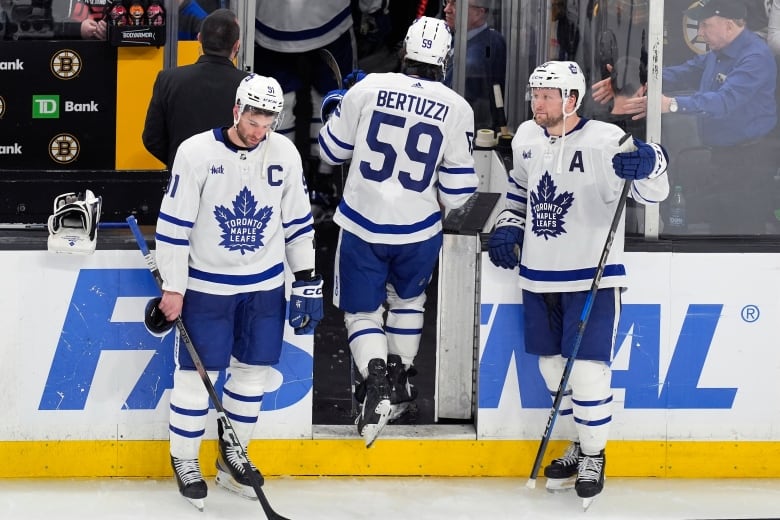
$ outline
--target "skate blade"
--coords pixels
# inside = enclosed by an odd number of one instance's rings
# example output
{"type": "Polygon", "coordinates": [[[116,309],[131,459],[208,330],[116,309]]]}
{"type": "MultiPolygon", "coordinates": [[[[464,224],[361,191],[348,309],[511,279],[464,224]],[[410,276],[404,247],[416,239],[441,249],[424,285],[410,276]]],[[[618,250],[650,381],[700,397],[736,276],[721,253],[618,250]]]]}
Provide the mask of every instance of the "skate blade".
{"type": "Polygon", "coordinates": [[[366,424],[361,433],[364,436],[366,448],[370,448],[382,430],[387,424],[391,408],[389,400],[384,400],[379,403],[375,409],[375,411],[379,416],[378,420],[376,424],[366,424]]]}
{"type": "Polygon", "coordinates": [[[390,412],[388,418],[388,422],[392,422],[400,418],[408,412],[411,407],[412,402],[408,401],[390,405],[390,412]]]}
{"type": "Polygon", "coordinates": [[[582,501],[583,512],[586,512],[591,505],[595,500],[597,496],[593,496],[595,497],[583,498],[582,501]]]}
{"type": "Polygon", "coordinates": [[[204,499],[197,499],[185,497],[184,498],[201,512],[203,512],[205,507],[205,503],[204,499]]]}
{"type": "Polygon", "coordinates": [[[547,491],[550,493],[559,493],[568,491],[574,489],[576,480],[576,475],[569,478],[559,479],[547,478],[545,486],[547,491]]]}
{"type": "Polygon", "coordinates": [[[255,492],[253,487],[243,485],[238,482],[228,473],[218,469],[216,477],[216,483],[225,489],[242,497],[243,498],[251,500],[257,500],[257,495],[255,492]]]}

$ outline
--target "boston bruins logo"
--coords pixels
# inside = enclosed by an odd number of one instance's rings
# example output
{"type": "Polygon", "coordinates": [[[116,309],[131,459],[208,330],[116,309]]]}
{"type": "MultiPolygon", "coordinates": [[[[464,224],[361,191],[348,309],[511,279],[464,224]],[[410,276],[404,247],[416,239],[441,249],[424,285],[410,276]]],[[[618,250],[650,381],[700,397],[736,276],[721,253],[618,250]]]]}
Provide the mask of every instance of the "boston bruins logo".
{"type": "Polygon", "coordinates": [[[52,56],[51,63],[51,70],[55,77],[63,80],[67,80],[75,78],[80,74],[82,67],[82,60],[79,54],[72,50],[68,49],[61,49],[52,56]]]}
{"type": "Polygon", "coordinates": [[[59,164],[67,164],[72,162],[78,157],[80,149],[80,145],[77,139],[73,136],[69,134],[59,134],[52,139],[49,144],[49,154],[52,160],[59,164]]]}
{"type": "MultiPolygon", "coordinates": [[[[691,19],[683,13],[682,20],[682,29],[685,41],[688,47],[697,54],[703,54],[707,52],[707,47],[705,43],[698,41],[697,37],[698,33],[698,21],[691,19]]],[[[688,8],[694,7],[699,2],[697,1],[691,3],[688,8]]]]}
{"type": "Polygon", "coordinates": [[[6,104],[4,99],[1,95],[0,97],[0,119],[2,119],[4,117],[6,108],[6,104]]]}

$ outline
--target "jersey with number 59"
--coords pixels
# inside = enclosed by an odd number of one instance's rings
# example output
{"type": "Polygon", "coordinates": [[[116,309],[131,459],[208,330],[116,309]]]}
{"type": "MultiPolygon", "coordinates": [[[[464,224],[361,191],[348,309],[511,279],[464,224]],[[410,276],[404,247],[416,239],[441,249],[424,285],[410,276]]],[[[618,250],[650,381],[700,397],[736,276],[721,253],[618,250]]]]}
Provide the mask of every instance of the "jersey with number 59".
{"type": "Polygon", "coordinates": [[[377,73],[369,75],[349,90],[320,133],[320,157],[334,166],[352,160],[342,198],[333,219],[343,229],[370,243],[403,244],[423,241],[441,232],[441,207],[452,209],[463,205],[476,190],[478,183],[472,153],[474,117],[472,109],[462,97],[441,83],[399,73],[377,73]]]}

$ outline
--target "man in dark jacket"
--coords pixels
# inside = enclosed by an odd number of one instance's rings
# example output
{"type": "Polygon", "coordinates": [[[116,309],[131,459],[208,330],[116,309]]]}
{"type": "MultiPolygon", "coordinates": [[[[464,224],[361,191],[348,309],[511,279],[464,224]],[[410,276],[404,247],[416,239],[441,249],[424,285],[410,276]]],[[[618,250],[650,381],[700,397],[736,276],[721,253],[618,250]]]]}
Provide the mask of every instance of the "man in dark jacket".
{"type": "Polygon", "coordinates": [[[239,48],[240,28],[235,14],[227,9],[217,9],[204,19],[198,36],[203,52],[196,63],[189,65],[161,71],[156,78],[142,136],[143,142],[147,150],[170,169],[179,144],[187,138],[209,129],[233,125],[231,114],[235,101],[234,94],[240,82],[248,74],[236,68],[233,62],[239,48]]]}

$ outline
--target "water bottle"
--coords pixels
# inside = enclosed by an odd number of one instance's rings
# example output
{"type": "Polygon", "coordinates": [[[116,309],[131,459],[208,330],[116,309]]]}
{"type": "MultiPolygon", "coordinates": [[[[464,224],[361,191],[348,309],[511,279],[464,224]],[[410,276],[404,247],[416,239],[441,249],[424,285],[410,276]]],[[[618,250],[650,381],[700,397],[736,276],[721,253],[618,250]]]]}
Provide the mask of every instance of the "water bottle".
{"type": "Polygon", "coordinates": [[[687,231],[686,204],[685,198],[683,194],[682,186],[677,185],[674,189],[670,205],[668,219],[668,233],[683,233],[687,231]]]}

